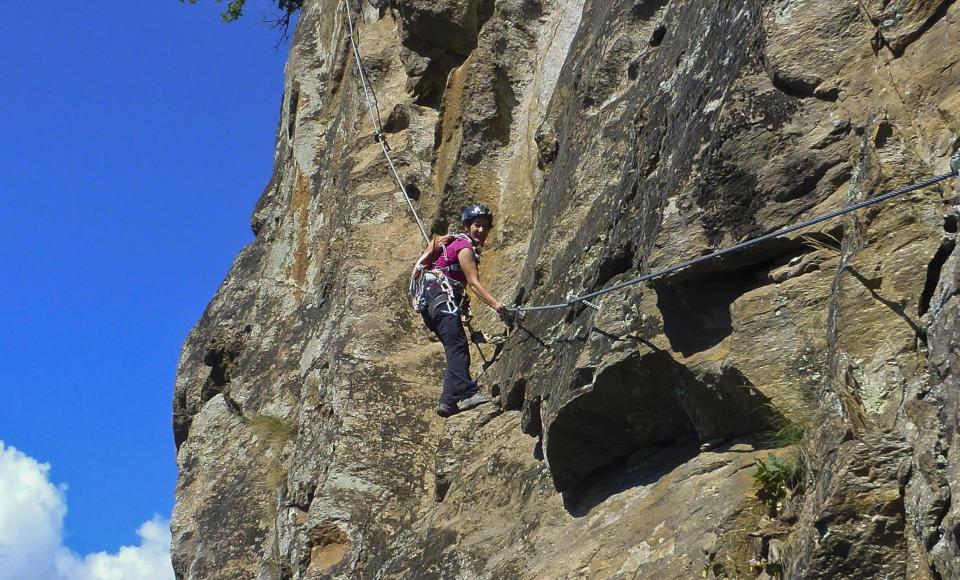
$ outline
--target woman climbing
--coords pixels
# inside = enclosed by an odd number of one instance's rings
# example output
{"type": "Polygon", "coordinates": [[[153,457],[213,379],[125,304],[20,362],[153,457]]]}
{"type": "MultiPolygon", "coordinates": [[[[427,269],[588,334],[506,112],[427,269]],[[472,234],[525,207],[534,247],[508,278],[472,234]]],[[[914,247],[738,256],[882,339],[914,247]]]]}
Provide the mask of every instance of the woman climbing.
{"type": "Polygon", "coordinates": [[[463,325],[469,318],[469,304],[464,292],[465,287],[469,287],[477,297],[505,318],[506,310],[503,304],[482,286],[480,281],[478,267],[481,249],[493,225],[493,213],[484,204],[472,204],[464,209],[461,216],[463,233],[435,238],[429,243],[417,266],[422,272],[421,290],[415,298],[426,326],[438,337],[444,348],[446,363],[442,393],[436,412],[442,417],[448,417],[459,412],[490,402],[490,398],[478,391],[477,384],[472,380],[469,369],[470,359],[467,340],[463,325]]]}

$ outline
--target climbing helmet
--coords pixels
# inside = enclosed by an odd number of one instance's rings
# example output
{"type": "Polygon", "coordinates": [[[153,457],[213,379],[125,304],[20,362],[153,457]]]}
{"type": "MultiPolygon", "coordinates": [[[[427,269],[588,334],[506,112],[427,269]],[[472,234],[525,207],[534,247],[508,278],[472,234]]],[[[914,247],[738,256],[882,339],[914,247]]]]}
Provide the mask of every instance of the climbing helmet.
{"type": "Polygon", "coordinates": [[[475,204],[471,204],[464,209],[461,215],[461,222],[463,225],[467,225],[477,218],[485,216],[489,217],[492,223],[494,217],[492,211],[484,204],[479,203],[475,204]]]}

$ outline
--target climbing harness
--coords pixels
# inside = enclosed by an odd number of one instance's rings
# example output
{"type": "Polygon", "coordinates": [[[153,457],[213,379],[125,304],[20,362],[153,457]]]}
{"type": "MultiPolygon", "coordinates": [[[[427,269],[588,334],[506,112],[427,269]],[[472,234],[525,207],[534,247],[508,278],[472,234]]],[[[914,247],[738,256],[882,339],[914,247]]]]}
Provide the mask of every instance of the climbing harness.
{"type": "Polygon", "coordinates": [[[412,273],[409,289],[412,305],[416,313],[428,313],[432,319],[438,311],[446,314],[459,315],[468,303],[462,284],[455,280],[451,279],[439,270],[426,270],[422,264],[418,264],[412,273]],[[460,295],[460,300],[455,299],[460,295]]]}
{"type": "Polygon", "coordinates": [[[437,308],[439,299],[445,297],[444,305],[446,309],[441,312],[448,314],[458,314],[468,312],[469,300],[465,293],[463,284],[449,275],[455,272],[462,272],[458,262],[454,262],[438,266],[435,262],[445,254],[447,247],[457,240],[469,242],[477,263],[480,259],[480,251],[474,246],[470,237],[464,234],[455,234],[451,240],[440,245],[438,252],[427,251],[418,258],[411,273],[408,290],[413,308],[417,313],[429,312],[432,318],[437,308]]]}

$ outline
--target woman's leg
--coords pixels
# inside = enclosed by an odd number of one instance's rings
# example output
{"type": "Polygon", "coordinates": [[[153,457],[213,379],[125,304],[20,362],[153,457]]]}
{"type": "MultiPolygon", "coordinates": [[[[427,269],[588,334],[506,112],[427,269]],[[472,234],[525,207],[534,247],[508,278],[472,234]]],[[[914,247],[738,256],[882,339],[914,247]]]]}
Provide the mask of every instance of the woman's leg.
{"type": "Polygon", "coordinates": [[[444,375],[443,392],[440,402],[450,405],[455,405],[458,401],[471,396],[476,393],[477,389],[476,383],[471,378],[469,369],[470,359],[467,339],[458,315],[438,314],[433,322],[444,349],[447,367],[444,375]]]}

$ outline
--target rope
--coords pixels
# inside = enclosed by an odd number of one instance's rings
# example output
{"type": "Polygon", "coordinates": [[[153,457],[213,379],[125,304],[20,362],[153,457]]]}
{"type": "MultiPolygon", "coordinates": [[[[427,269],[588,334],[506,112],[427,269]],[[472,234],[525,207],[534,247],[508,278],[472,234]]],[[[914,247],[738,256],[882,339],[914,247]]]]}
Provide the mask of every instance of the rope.
{"type": "Polygon", "coordinates": [[[348,26],[348,34],[361,83],[363,90],[367,108],[375,126],[375,138],[382,150],[391,171],[424,239],[428,244],[430,240],[422,221],[416,211],[390,154],[390,150],[386,140],[380,115],[376,94],[363,66],[358,42],[356,39],[350,0],[344,0],[343,5],[346,11],[348,26]]]}
{"type": "Polygon", "coordinates": [[[707,255],[702,256],[649,273],[637,277],[601,290],[579,296],[562,303],[526,307],[522,306],[509,309],[520,315],[530,312],[567,308],[613,292],[645,282],[657,279],[695,265],[714,260],[761,243],[810,226],[874,205],[888,201],[894,198],[935,184],[950,178],[960,176],[960,160],[950,166],[954,171],[929,178],[873,198],[868,199],[849,206],[825,213],[800,223],[794,224],[707,255]]]}

